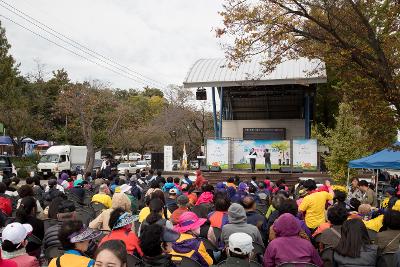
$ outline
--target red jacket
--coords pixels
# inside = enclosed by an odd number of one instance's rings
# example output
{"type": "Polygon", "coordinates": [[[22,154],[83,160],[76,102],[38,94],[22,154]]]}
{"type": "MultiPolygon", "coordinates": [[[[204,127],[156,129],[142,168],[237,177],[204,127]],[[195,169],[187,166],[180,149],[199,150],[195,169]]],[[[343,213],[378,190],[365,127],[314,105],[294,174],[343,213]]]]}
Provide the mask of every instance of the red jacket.
{"type": "Polygon", "coordinates": [[[9,198],[4,196],[0,196],[0,209],[2,212],[8,216],[11,216],[12,214],[12,200],[9,198]]]}
{"type": "Polygon", "coordinates": [[[136,251],[140,256],[143,256],[143,253],[140,247],[139,240],[135,233],[131,231],[128,232],[126,229],[122,228],[123,229],[118,229],[114,230],[103,238],[100,243],[99,246],[103,243],[109,240],[123,240],[126,246],[128,254],[132,254],[136,251]]]}
{"type": "Polygon", "coordinates": [[[17,263],[15,261],[11,260],[2,259],[1,254],[1,249],[0,252],[0,267],[18,267],[17,263]]]}

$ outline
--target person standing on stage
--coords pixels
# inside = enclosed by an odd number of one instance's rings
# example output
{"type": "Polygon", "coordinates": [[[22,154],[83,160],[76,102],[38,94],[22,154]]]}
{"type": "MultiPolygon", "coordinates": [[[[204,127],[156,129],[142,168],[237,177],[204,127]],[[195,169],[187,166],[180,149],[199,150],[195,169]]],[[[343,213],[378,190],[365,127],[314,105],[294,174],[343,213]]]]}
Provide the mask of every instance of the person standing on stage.
{"type": "Polygon", "coordinates": [[[271,170],[271,154],[268,149],[266,149],[265,148],[264,153],[263,157],[265,158],[265,172],[270,172],[271,170]]]}
{"type": "MultiPolygon", "coordinates": [[[[255,172],[256,158],[250,158],[251,172],[255,173],[253,172],[255,172]]],[[[252,156],[257,156],[257,154],[254,149],[253,147],[250,151],[249,155],[252,156]]]]}

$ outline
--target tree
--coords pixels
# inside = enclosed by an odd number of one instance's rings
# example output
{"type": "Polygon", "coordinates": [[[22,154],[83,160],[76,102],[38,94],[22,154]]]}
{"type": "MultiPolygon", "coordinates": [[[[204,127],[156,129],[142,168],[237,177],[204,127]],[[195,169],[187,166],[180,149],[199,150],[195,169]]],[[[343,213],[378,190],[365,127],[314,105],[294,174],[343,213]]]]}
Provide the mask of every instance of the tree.
{"type": "Polygon", "coordinates": [[[349,104],[342,103],[339,107],[339,113],[336,117],[336,125],[334,129],[328,129],[326,133],[326,137],[320,137],[321,142],[328,146],[330,152],[325,158],[325,162],[333,178],[338,181],[344,182],[346,179],[348,162],[361,157],[366,156],[369,152],[363,144],[364,140],[363,136],[362,129],[357,123],[357,119],[352,110],[349,104]]]}
{"type": "Polygon", "coordinates": [[[8,42],[6,37],[5,30],[1,25],[1,20],[0,22],[0,89],[2,94],[2,98],[8,94],[13,88],[17,86],[18,82],[18,78],[19,74],[18,67],[13,57],[9,54],[9,50],[11,46],[8,42]]]}
{"type": "Polygon", "coordinates": [[[7,133],[13,140],[17,155],[21,153],[21,140],[29,135],[41,130],[40,126],[41,122],[39,118],[35,120],[29,110],[30,99],[25,96],[25,85],[28,83],[27,80],[20,76],[17,65],[13,57],[9,53],[10,45],[7,41],[4,28],[2,28],[0,22],[0,103],[0,122],[4,124],[7,133]]]}
{"type": "Polygon", "coordinates": [[[145,88],[144,86],[144,90],[141,94],[144,96],[149,97],[157,96],[161,98],[165,97],[164,96],[163,92],[160,89],[156,88],[151,88],[147,86],[145,88]]]}
{"type": "Polygon", "coordinates": [[[83,138],[87,147],[87,156],[85,165],[85,169],[89,170],[93,169],[95,153],[96,149],[101,149],[110,143],[110,139],[114,136],[119,129],[125,115],[126,115],[124,107],[120,105],[114,96],[112,91],[106,88],[103,84],[98,81],[71,84],[64,89],[59,96],[57,103],[60,114],[69,116],[76,120],[80,127],[83,138]]]}
{"type": "Polygon", "coordinates": [[[334,68],[343,81],[350,81],[356,76],[368,79],[370,84],[377,88],[378,97],[394,107],[396,116],[400,116],[400,74],[399,70],[400,62],[399,52],[400,46],[400,18],[399,14],[400,8],[398,1],[390,0],[375,1],[367,0],[317,0],[313,1],[305,0],[225,0],[224,10],[220,13],[224,21],[224,26],[216,31],[218,36],[228,35],[234,38],[234,45],[226,47],[227,57],[237,63],[245,60],[254,55],[263,55],[263,65],[267,72],[271,70],[279,63],[287,58],[295,58],[302,56],[324,60],[329,68],[334,68]]]}
{"type": "Polygon", "coordinates": [[[194,101],[194,95],[191,90],[178,86],[171,86],[167,92],[168,103],[158,119],[158,123],[164,125],[164,131],[168,133],[167,141],[175,147],[174,152],[174,157],[181,157],[178,153],[183,146],[184,143],[186,143],[187,154],[189,158],[195,159],[200,151],[201,145],[203,145],[206,138],[212,135],[213,127],[212,115],[206,103],[199,105],[194,101]]]}

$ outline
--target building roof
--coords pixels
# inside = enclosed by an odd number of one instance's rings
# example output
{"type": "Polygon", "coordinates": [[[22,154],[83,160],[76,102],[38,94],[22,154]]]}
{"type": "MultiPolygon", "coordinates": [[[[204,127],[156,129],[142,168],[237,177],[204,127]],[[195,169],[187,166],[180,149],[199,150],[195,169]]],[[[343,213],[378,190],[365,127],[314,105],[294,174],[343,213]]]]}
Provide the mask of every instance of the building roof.
{"type": "Polygon", "coordinates": [[[296,60],[288,60],[283,62],[276,66],[275,70],[268,73],[264,72],[263,68],[258,61],[253,61],[245,63],[234,69],[228,67],[228,63],[227,59],[222,58],[216,59],[200,59],[196,61],[190,69],[183,83],[185,88],[206,87],[223,87],[246,86],[274,85],[293,84],[300,84],[304,85],[322,83],[327,82],[325,64],[319,60],[311,60],[304,58],[300,58],[296,60]]]}

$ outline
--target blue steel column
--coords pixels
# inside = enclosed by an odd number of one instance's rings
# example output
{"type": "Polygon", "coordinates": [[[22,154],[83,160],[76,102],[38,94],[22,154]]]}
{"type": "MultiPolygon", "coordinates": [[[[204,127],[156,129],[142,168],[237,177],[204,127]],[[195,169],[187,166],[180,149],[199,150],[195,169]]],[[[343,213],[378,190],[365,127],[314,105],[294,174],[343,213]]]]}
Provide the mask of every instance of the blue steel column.
{"type": "Polygon", "coordinates": [[[219,120],[220,118],[219,125],[219,138],[222,138],[222,121],[224,108],[223,107],[223,87],[220,87],[220,116],[219,120]]]}
{"type": "Polygon", "coordinates": [[[305,139],[310,139],[310,97],[309,92],[306,92],[305,95],[305,108],[304,106],[305,112],[305,139]]]}
{"type": "Polygon", "coordinates": [[[215,133],[215,138],[218,138],[218,128],[217,121],[216,106],[215,91],[215,87],[212,87],[212,98],[213,114],[214,129],[215,133]]]}

